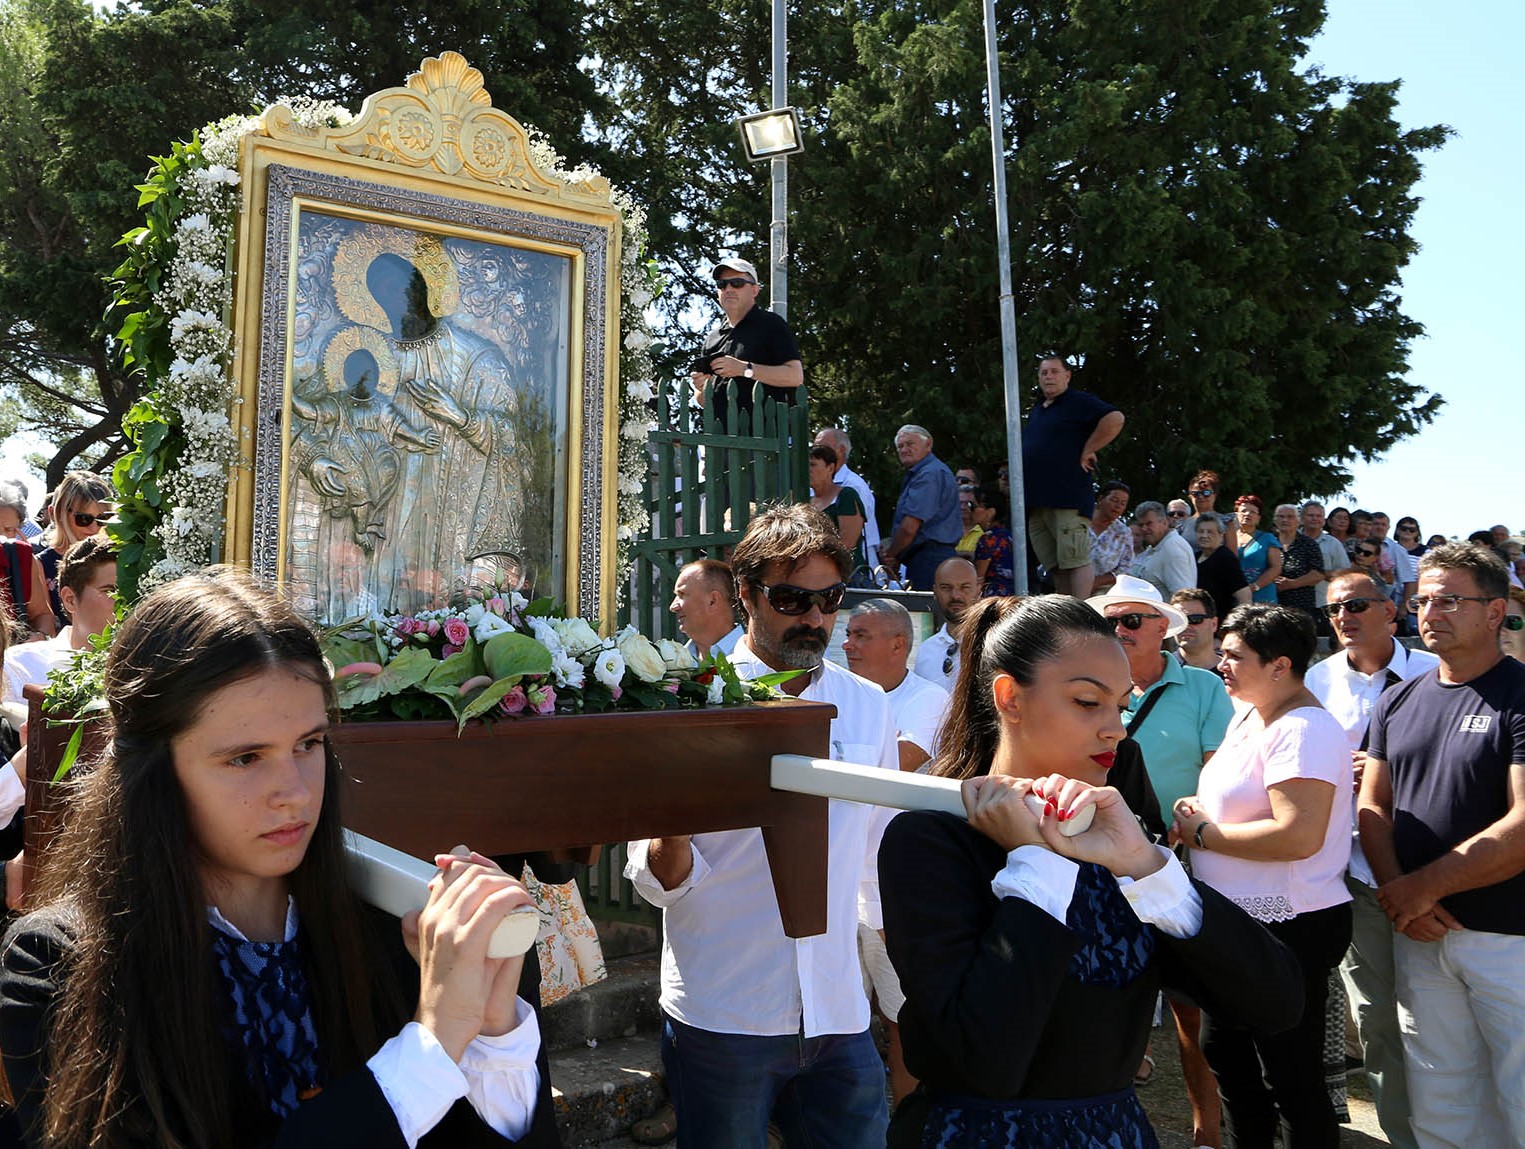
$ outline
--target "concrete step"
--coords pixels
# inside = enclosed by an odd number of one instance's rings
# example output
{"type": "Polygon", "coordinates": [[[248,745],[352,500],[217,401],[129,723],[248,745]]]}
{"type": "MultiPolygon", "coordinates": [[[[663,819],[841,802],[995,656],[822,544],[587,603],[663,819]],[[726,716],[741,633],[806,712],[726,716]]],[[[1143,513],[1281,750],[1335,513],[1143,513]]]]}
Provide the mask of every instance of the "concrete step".
{"type": "Polygon", "coordinates": [[[652,1113],[667,1098],[661,1077],[658,1039],[654,1033],[599,1042],[596,1046],[550,1052],[550,1068],[557,1124],[564,1149],[612,1149],[630,1144],[627,1136],[630,1125],[652,1113]]]}
{"type": "Polygon", "coordinates": [[[543,1010],[541,1018],[542,1038],[549,1052],[583,1049],[590,1040],[602,1042],[643,1032],[654,1034],[659,1027],[659,959],[654,953],[642,956],[628,957],[606,962],[608,979],[579,991],[543,1010]]]}

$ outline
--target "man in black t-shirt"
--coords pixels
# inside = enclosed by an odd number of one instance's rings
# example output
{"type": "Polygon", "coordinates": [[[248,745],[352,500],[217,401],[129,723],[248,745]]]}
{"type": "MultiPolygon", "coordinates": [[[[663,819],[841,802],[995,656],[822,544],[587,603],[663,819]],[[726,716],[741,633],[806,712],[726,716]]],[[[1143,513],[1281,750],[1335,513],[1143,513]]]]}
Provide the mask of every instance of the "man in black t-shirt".
{"type": "Polygon", "coordinates": [[[1378,700],[1369,729],[1359,817],[1362,847],[1378,884],[1377,899],[1395,926],[1394,961],[1415,1135],[1423,1146],[1525,1145],[1525,807],[1525,665],[1502,656],[1498,638],[1506,611],[1507,569],[1488,549],[1461,542],[1433,548],[1419,562],[1417,604],[1420,635],[1440,660],[1440,669],[1397,684],[1378,700]]]}
{"type": "Polygon", "coordinates": [[[743,259],[727,259],[716,263],[712,270],[723,320],[709,332],[690,372],[696,396],[702,400],[704,384],[713,377],[713,403],[717,418],[725,427],[727,394],[732,379],[737,380],[736,406],[750,417],[753,404],[753,381],[762,382],[766,398],[793,404],[796,389],[805,381],[798,343],[783,317],[756,305],[760,289],[754,264],[743,259]]]}

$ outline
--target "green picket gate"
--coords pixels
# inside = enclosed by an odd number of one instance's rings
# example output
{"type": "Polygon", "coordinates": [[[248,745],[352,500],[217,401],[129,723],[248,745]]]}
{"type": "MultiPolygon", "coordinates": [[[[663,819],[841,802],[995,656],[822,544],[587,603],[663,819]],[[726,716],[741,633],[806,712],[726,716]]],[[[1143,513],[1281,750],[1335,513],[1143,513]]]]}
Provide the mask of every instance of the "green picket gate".
{"type": "MultiPolygon", "coordinates": [[[[702,408],[689,402],[685,385],[676,404],[671,389],[659,390],[655,415],[656,429],[648,438],[649,466],[644,497],[651,521],[647,533],[633,547],[634,562],[619,619],[651,637],[681,638],[669,609],[677,574],[686,563],[705,557],[726,559],[757,509],[769,503],[807,500],[810,438],[806,388],[799,388],[793,405],[765,399],[761,384],[754,384],[752,413],[737,410],[736,387],[728,387],[724,421],[717,417],[707,384],[702,408]]],[[[657,926],[661,912],[640,899],[622,873],[626,859],[626,843],[607,844],[595,866],[579,868],[578,885],[591,916],[657,926]]]]}

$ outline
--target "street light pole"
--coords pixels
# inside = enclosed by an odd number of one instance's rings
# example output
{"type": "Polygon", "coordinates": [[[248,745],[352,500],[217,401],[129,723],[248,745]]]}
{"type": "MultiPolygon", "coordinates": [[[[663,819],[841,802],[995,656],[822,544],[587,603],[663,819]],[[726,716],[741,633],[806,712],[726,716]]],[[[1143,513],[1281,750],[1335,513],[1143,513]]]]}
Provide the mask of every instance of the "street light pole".
{"type": "MultiPolygon", "coordinates": [[[[788,278],[786,261],[788,253],[787,197],[787,155],[778,155],[770,160],[771,185],[770,266],[769,285],[771,310],[782,318],[787,319],[787,296],[788,278]]],[[[787,107],[786,0],[772,0],[772,108],[787,107]]]]}
{"type": "Polygon", "coordinates": [[[1007,453],[1012,549],[1013,589],[1018,596],[1028,594],[1028,571],[1025,494],[1021,454],[1021,406],[1018,373],[1017,342],[1011,274],[1011,259],[1006,187],[1002,111],[996,18],[994,0],[985,0],[984,6],[989,114],[992,147],[999,283],[999,303],[1007,429],[1007,453]]]}

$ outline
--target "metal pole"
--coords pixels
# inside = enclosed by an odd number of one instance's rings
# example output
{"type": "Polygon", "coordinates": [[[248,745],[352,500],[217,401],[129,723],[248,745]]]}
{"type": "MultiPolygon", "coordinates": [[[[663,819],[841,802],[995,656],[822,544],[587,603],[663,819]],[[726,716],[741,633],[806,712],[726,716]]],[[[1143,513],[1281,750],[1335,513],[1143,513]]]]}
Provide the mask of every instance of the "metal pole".
{"type": "Polygon", "coordinates": [[[999,299],[1007,432],[1007,444],[1014,589],[1019,596],[1028,593],[1025,497],[1021,452],[1021,411],[1018,371],[1016,324],[1010,266],[1011,260],[1007,202],[996,18],[994,0],[985,0],[984,7],[989,115],[992,149],[1000,295],[999,299]]]}
{"type": "MultiPolygon", "coordinates": [[[[770,269],[769,285],[771,310],[787,320],[787,295],[788,279],[786,262],[788,253],[787,206],[787,156],[778,156],[770,161],[771,184],[770,269]]],[[[786,0],[772,0],[772,108],[787,107],[786,0]]]]}

